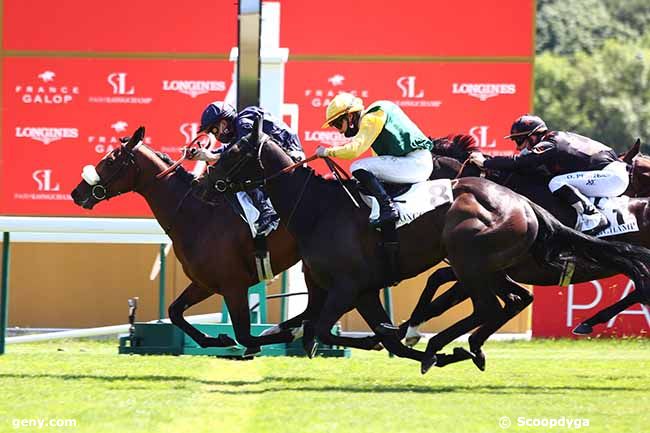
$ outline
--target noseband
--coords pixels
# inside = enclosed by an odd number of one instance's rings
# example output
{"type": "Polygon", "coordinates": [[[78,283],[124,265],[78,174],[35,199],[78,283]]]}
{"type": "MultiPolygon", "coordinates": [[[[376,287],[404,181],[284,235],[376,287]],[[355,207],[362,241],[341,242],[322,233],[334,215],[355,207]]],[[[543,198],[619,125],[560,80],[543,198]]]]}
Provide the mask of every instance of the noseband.
{"type": "Polygon", "coordinates": [[[120,174],[125,169],[132,165],[139,171],[135,161],[135,155],[134,150],[141,144],[137,144],[132,150],[123,145],[122,148],[123,153],[114,162],[118,162],[119,159],[119,168],[113,172],[108,179],[103,182],[93,166],[87,166],[83,168],[82,179],[91,186],[91,195],[96,201],[108,200],[113,197],[120,195],[123,192],[118,192],[113,195],[109,196],[109,186],[120,174]]]}

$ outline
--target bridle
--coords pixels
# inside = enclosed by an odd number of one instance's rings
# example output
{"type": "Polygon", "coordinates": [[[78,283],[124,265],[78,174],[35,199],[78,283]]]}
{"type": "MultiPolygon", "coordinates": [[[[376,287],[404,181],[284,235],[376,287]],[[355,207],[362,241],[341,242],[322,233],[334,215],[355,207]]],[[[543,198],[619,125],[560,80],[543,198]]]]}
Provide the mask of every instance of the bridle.
{"type": "MultiPolygon", "coordinates": [[[[136,169],[136,178],[142,170],[136,163],[135,152],[137,148],[143,144],[142,141],[131,148],[123,145],[119,148],[122,153],[113,162],[119,161],[119,167],[104,181],[102,181],[94,166],[87,166],[83,168],[82,179],[91,186],[91,196],[98,202],[118,196],[129,191],[120,191],[110,195],[109,190],[110,184],[126,169],[133,165],[136,169]]],[[[170,233],[176,216],[179,212],[184,202],[191,192],[193,188],[190,186],[179,202],[171,216],[171,224],[162,227],[166,234],[170,233]]],[[[157,175],[140,187],[135,187],[131,190],[142,193],[154,182],[161,178],[157,175]]],[[[169,168],[163,171],[169,174],[169,168]]]]}
{"type": "Polygon", "coordinates": [[[318,158],[316,155],[306,159],[297,162],[271,175],[255,180],[247,180],[239,182],[232,181],[232,176],[238,172],[242,167],[246,166],[253,157],[256,157],[258,165],[264,170],[264,166],[261,159],[262,148],[271,140],[268,136],[261,137],[261,139],[256,153],[251,151],[245,151],[243,156],[230,167],[223,176],[215,180],[215,189],[222,194],[228,191],[233,192],[237,192],[251,190],[263,186],[269,181],[274,179],[281,175],[318,158]]]}
{"type": "Polygon", "coordinates": [[[135,149],[143,143],[141,142],[132,148],[122,145],[120,154],[118,158],[115,158],[114,162],[119,162],[119,166],[106,180],[102,181],[100,176],[96,172],[93,166],[88,166],[84,167],[84,171],[82,175],[84,179],[91,187],[91,196],[98,202],[105,200],[107,201],[111,198],[116,197],[124,192],[119,192],[109,195],[109,187],[114,180],[117,179],[121,172],[134,164],[135,167],[138,174],[140,170],[135,161],[135,149]],[[91,180],[92,174],[88,173],[93,170],[96,177],[91,180]],[[87,168],[92,167],[92,169],[87,168]]]}

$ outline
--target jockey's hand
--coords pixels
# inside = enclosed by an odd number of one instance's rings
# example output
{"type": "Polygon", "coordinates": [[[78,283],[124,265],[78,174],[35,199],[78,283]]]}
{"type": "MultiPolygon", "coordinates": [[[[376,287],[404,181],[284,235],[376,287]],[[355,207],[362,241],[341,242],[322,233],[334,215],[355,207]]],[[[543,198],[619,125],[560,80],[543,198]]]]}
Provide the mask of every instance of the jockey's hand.
{"type": "Polygon", "coordinates": [[[316,154],[319,158],[323,158],[327,156],[326,153],[327,148],[323,146],[318,146],[318,147],[316,150],[316,154]]]}
{"type": "Polygon", "coordinates": [[[185,158],[188,160],[205,161],[210,162],[215,161],[219,159],[219,155],[207,149],[203,148],[185,148],[185,158]]]}
{"type": "Polygon", "coordinates": [[[472,152],[469,157],[469,162],[475,165],[481,169],[485,168],[484,167],[484,163],[486,159],[484,155],[482,153],[478,152],[472,152]]]}

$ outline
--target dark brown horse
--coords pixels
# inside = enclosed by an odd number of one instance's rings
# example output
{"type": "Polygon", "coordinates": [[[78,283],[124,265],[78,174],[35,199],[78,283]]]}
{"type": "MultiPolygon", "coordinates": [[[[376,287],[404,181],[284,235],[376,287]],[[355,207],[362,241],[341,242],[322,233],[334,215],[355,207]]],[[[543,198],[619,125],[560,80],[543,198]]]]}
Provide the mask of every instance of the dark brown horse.
{"type": "MultiPolygon", "coordinates": [[[[495,181],[530,199],[550,212],[564,224],[571,227],[575,226],[576,214],[574,209],[552,195],[547,186],[549,177],[539,173],[527,175],[515,173],[488,173],[488,179],[495,181]]],[[[456,135],[434,139],[434,168],[431,179],[479,176],[484,175],[476,166],[465,163],[470,152],[479,150],[474,139],[467,135],[456,135]]],[[[441,271],[431,277],[421,299],[408,322],[412,326],[418,325],[465,299],[461,287],[455,286],[453,291],[436,300],[435,305],[427,306],[427,301],[432,299],[438,285],[454,280],[453,272],[441,271]]],[[[629,201],[627,210],[637,218],[640,231],[610,236],[604,239],[631,243],[635,245],[650,248],[650,198],[637,196],[629,201]]],[[[574,333],[581,335],[592,333],[594,326],[607,322],[617,314],[636,303],[644,302],[643,294],[635,289],[625,297],[595,314],[582,322],[574,329],[574,333]]],[[[637,195],[639,191],[647,191],[649,187],[643,168],[649,165],[645,156],[635,154],[636,145],[626,155],[635,159],[639,177],[634,177],[627,194],[637,195]]]]}
{"type": "MultiPolygon", "coordinates": [[[[259,336],[250,335],[248,287],[258,282],[254,254],[254,245],[248,225],[234,209],[232,202],[235,198],[226,194],[215,196],[216,203],[206,203],[193,193],[193,176],[180,167],[161,179],[156,176],[169,168],[171,160],[140,143],[144,134],[144,128],[139,128],[124,146],[118,147],[101,160],[94,169],[97,176],[92,185],[84,179],[72,192],[74,203],[90,210],[99,202],[129,191],[135,191],[144,197],[153,213],[172,241],[175,253],[191,283],[168,308],[170,320],[203,347],[225,347],[237,344],[225,334],[214,337],[205,335],[186,321],[183,316],[184,311],[216,293],[223,296],[230,314],[237,341],[248,348],[245,354],[252,355],[258,352],[261,345],[288,342],[294,339],[293,329],[301,327],[302,321],[318,314],[323,302],[322,290],[315,290],[309,270],[304,266],[305,281],[309,292],[309,302],[305,312],[278,325],[278,333],[259,336]]],[[[283,225],[267,237],[272,269],[277,273],[284,271],[299,260],[296,242],[283,225]]],[[[337,344],[369,350],[380,348],[375,337],[358,338],[338,337],[337,344]]]]}
{"type": "MultiPolygon", "coordinates": [[[[425,353],[402,346],[396,333],[383,333],[382,323],[390,321],[377,296],[392,276],[387,274],[385,256],[381,246],[382,236],[368,225],[368,208],[357,208],[338,182],[324,179],[304,165],[278,174],[292,165],[292,161],[273,140],[260,134],[256,127],[253,132],[228,148],[222,155],[215,172],[222,187],[230,188],[265,183],[269,195],[281,218],[295,237],[304,262],[311,270],[316,285],[327,290],[327,300],[314,329],[320,340],[328,344],[332,339],[331,328],[342,315],[356,306],[371,328],[381,335],[384,346],[396,355],[421,361],[423,373],[436,363],[436,353],[452,340],[476,327],[481,326],[470,338],[470,349],[480,357],[482,342],[516,313],[500,305],[495,293],[500,288],[514,283],[507,278],[509,274],[518,281],[542,285],[556,284],[569,255],[576,261],[575,281],[585,281],[620,273],[630,276],[643,291],[650,289],[650,273],[644,263],[650,260],[650,251],[626,244],[599,240],[567,228],[540,207],[504,187],[483,179],[467,178],[453,182],[453,201],[425,214],[397,231],[399,242],[399,279],[405,279],[419,274],[447,257],[456,275],[473,301],[474,313],[430,339],[425,353]]],[[[354,185],[348,183],[354,194],[358,194],[354,185]]]]}

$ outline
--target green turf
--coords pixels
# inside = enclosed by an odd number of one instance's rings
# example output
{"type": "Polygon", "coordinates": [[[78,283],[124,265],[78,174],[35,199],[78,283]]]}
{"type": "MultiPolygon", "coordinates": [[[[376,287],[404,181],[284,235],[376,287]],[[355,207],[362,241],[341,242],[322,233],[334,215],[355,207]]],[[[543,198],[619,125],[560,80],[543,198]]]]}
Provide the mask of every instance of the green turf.
{"type": "Polygon", "coordinates": [[[517,417],[589,419],[589,426],[579,430],[587,432],[650,432],[650,340],[641,340],[579,341],[546,341],[487,344],[488,370],[481,374],[470,362],[433,370],[423,377],[418,365],[412,361],[387,357],[386,353],[353,351],[351,359],[260,358],[244,362],[202,357],[166,357],[117,355],[117,342],[62,342],[8,346],[6,355],[0,357],[0,432],[100,432],[259,433],[391,432],[462,433],[500,432],[499,419],[507,415],[513,424],[507,432],[563,432],[577,429],[517,426],[517,417]],[[77,427],[13,428],[13,419],[76,419],[77,427]]]}

